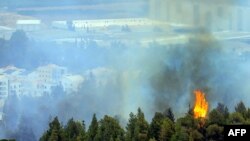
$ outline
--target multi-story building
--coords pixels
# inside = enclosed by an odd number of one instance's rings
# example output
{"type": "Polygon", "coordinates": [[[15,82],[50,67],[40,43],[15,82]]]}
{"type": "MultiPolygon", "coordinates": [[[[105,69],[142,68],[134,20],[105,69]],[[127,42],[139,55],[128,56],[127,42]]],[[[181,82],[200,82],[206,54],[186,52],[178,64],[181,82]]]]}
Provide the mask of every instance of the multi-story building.
{"type": "Polygon", "coordinates": [[[119,31],[123,30],[127,27],[128,29],[128,27],[132,28],[133,27],[150,26],[155,23],[152,23],[154,22],[150,20],[145,18],[121,18],[119,19],[105,19],[87,20],[74,20],[72,21],[72,25],[75,29],[76,31],[80,30],[81,31],[85,30],[88,31],[95,31],[99,32],[107,30],[115,31],[119,31]]]}
{"type": "Polygon", "coordinates": [[[0,75],[0,98],[2,97],[6,97],[11,94],[14,94],[18,96],[28,95],[31,96],[41,96],[45,94],[51,94],[52,90],[51,87],[62,85],[64,88],[65,86],[64,90],[70,92],[70,90],[76,90],[78,85],[83,81],[83,77],[79,75],[75,75],[71,74],[68,73],[66,68],[65,67],[61,67],[53,64],[49,64],[49,65],[39,67],[32,72],[28,72],[22,69],[19,69],[12,66],[5,67],[0,69],[0,73],[3,75],[0,75]]]}
{"type": "Polygon", "coordinates": [[[150,5],[149,12],[149,17],[152,19],[170,23],[171,24],[184,25],[184,26],[204,28],[208,29],[212,31],[250,31],[250,25],[248,24],[250,21],[248,14],[250,11],[250,4],[249,0],[242,1],[230,0],[171,0],[150,0],[149,5],[150,5]]]}
{"type": "Polygon", "coordinates": [[[17,20],[16,23],[16,27],[18,30],[31,31],[36,31],[41,29],[41,21],[39,20],[17,20]]]}
{"type": "Polygon", "coordinates": [[[8,78],[5,76],[1,74],[0,75],[0,122],[3,118],[3,107],[5,103],[6,98],[8,97],[9,83],[8,78]]]}
{"type": "Polygon", "coordinates": [[[62,79],[62,83],[63,89],[66,93],[76,92],[79,88],[80,87],[79,83],[80,85],[84,80],[84,78],[80,75],[75,75],[67,74],[69,75],[64,75],[62,79]]]}
{"type": "Polygon", "coordinates": [[[48,95],[52,94],[52,87],[58,86],[62,86],[64,91],[68,93],[68,94],[74,92],[78,90],[79,86],[83,81],[84,80],[82,76],[80,75],[76,75],[70,74],[68,73],[66,68],[65,67],[61,67],[53,64],[48,64],[50,65],[42,66],[38,67],[38,68],[31,72],[25,71],[27,70],[17,68],[13,66],[9,66],[2,68],[0,68],[0,120],[2,120],[3,116],[3,108],[6,100],[9,95],[15,95],[18,97],[24,96],[39,97],[44,95],[48,95]]]}

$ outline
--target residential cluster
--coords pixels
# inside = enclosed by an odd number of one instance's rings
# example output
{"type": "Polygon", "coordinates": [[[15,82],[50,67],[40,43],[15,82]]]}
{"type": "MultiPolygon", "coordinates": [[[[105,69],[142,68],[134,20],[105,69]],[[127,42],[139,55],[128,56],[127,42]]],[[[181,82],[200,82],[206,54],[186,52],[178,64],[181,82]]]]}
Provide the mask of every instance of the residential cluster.
{"type": "Polygon", "coordinates": [[[28,96],[35,97],[39,97],[48,95],[48,96],[52,94],[52,90],[57,87],[61,87],[66,94],[69,94],[77,91],[80,85],[84,80],[83,76],[74,74],[70,74],[67,70],[67,68],[59,66],[52,64],[50,64],[45,66],[41,66],[37,68],[33,71],[26,71],[28,70],[18,68],[14,66],[9,66],[1,68],[0,69],[0,121],[2,118],[3,114],[3,110],[4,104],[9,95],[16,95],[17,97],[28,96]]]}

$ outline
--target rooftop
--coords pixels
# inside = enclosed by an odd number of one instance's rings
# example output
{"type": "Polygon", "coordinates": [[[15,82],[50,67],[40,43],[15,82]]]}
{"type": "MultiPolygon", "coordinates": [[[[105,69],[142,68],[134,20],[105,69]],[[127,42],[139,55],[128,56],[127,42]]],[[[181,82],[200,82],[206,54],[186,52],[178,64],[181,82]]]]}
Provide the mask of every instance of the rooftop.
{"type": "Polygon", "coordinates": [[[17,20],[16,24],[41,24],[41,21],[39,20],[17,20]]]}

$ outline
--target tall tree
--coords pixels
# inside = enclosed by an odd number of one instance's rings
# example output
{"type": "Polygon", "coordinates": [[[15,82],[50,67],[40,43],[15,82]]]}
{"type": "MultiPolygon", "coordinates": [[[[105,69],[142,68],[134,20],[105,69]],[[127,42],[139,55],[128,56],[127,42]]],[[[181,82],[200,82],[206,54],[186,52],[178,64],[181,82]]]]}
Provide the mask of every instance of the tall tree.
{"type": "Polygon", "coordinates": [[[95,138],[95,141],[111,141],[111,140],[115,141],[120,140],[118,141],[123,141],[124,139],[124,131],[121,127],[118,121],[115,119],[109,116],[105,115],[103,119],[100,120],[100,124],[97,135],[95,138]]]}
{"type": "Polygon", "coordinates": [[[138,107],[137,114],[137,120],[135,130],[135,139],[138,141],[145,141],[149,140],[148,135],[149,126],[146,120],[145,119],[143,111],[139,108],[138,107]]]}
{"type": "Polygon", "coordinates": [[[175,131],[174,127],[175,128],[173,121],[168,118],[165,118],[162,122],[159,135],[159,141],[166,141],[170,140],[175,131]]]}
{"type": "Polygon", "coordinates": [[[50,123],[49,124],[49,129],[44,133],[40,139],[40,141],[63,141],[64,139],[63,129],[59,122],[58,117],[55,117],[53,121],[50,123]]]}
{"type": "Polygon", "coordinates": [[[224,122],[226,122],[224,117],[222,113],[215,109],[213,109],[209,114],[209,124],[218,124],[221,125],[226,123],[224,122]]]}
{"type": "Polygon", "coordinates": [[[229,124],[242,124],[246,121],[245,120],[242,114],[238,112],[233,112],[235,113],[230,114],[229,119],[229,124]]]}
{"type": "Polygon", "coordinates": [[[175,118],[173,113],[172,108],[167,108],[164,113],[164,115],[170,119],[170,120],[174,122],[175,120],[175,118]]]}
{"type": "Polygon", "coordinates": [[[216,124],[211,124],[213,125],[209,125],[206,129],[206,138],[207,140],[211,140],[222,141],[223,139],[223,127],[219,126],[216,124]]]}
{"type": "Polygon", "coordinates": [[[175,128],[177,129],[175,129],[176,131],[171,138],[171,141],[189,141],[189,135],[187,131],[187,128],[186,130],[183,126],[182,128],[178,123],[175,128]]]}
{"type": "Polygon", "coordinates": [[[126,131],[126,141],[134,141],[135,139],[135,130],[137,119],[136,115],[135,115],[131,112],[129,115],[128,124],[127,122],[126,131]]]}
{"type": "Polygon", "coordinates": [[[79,140],[84,141],[85,139],[85,126],[83,121],[83,125],[81,122],[75,121],[74,120],[72,117],[68,122],[64,130],[66,138],[67,141],[79,141],[77,140],[81,141],[79,140]]]}
{"type": "Polygon", "coordinates": [[[94,114],[92,118],[92,120],[88,130],[88,141],[94,141],[95,138],[97,134],[98,128],[98,122],[96,116],[96,114],[94,114]]]}
{"type": "Polygon", "coordinates": [[[242,114],[242,115],[245,119],[247,112],[247,110],[244,103],[241,101],[236,105],[235,110],[235,111],[241,114],[242,114]]]}
{"type": "Polygon", "coordinates": [[[229,116],[229,112],[227,106],[223,105],[225,104],[219,103],[218,104],[216,108],[217,111],[223,115],[225,121],[229,116]]]}
{"type": "Polygon", "coordinates": [[[150,124],[149,133],[149,137],[153,139],[153,138],[158,141],[159,141],[159,137],[161,129],[161,125],[162,125],[164,119],[164,115],[162,113],[156,112],[153,118],[151,123],[150,124]]]}

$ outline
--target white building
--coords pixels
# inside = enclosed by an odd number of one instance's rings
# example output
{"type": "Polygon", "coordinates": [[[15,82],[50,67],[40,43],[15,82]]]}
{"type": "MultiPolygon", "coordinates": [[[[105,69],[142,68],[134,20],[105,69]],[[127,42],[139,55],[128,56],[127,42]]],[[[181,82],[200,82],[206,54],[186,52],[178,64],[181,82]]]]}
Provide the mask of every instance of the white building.
{"type": "Polygon", "coordinates": [[[52,87],[55,86],[61,85],[63,76],[67,74],[67,70],[65,67],[61,67],[53,64],[48,64],[50,65],[42,66],[38,67],[36,70],[28,74],[28,78],[27,78],[29,83],[25,83],[25,84],[30,86],[29,91],[30,91],[29,93],[35,96],[41,96],[45,94],[51,94],[52,87]]]}
{"type": "Polygon", "coordinates": [[[41,21],[39,20],[17,20],[16,23],[16,27],[18,30],[31,31],[36,31],[41,29],[41,21]]]}
{"type": "Polygon", "coordinates": [[[1,74],[0,75],[0,122],[3,118],[3,109],[5,102],[6,98],[8,97],[9,83],[8,78],[5,76],[1,74]]]}
{"type": "Polygon", "coordinates": [[[77,92],[77,91],[80,87],[80,83],[81,85],[84,80],[83,76],[79,75],[75,75],[69,74],[64,76],[63,76],[62,80],[62,84],[63,88],[66,93],[77,92]]]}
{"type": "Polygon", "coordinates": [[[67,30],[68,29],[68,25],[67,21],[52,21],[51,24],[52,27],[58,29],[63,29],[67,30]]]}
{"type": "Polygon", "coordinates": [[[154,24],[153,21],[150,20],[145,18],[122,18],[120,19],[105,19],[87,20],[76,20],[72,21],[72,25],[76,30],[97,31],[103,31],[108,30],[112,28],[117,28],[120,32],[123,26],[135,27],[146,26],[150,26],[154,24]]]}
{"type": "Polygon", "coordinates": [[[4,99],[7,98],[8,94],[9,86],[9,81],[7,77],[3,75],[0,75],[0,99],[4,99]]]}
{"type": "Polygon", "coordinates": [[[250,31],[250,25],[248,24],[250,21],[249,15],[250,11],[249,4],[249,0],[241,1],[234,1],[234,2],[227,0],[222,0],[218,1],[214,0],[150,0],[149,5],[150,5],[149,16],[152,19],[170,23],[171,24],[186,25],[184,26],[197,27],[206,28],[215,31],[250,31]]]}
{"type": "Polygon", "coordinates": [[[10,94],[14,94],[18,96],[22,96],[26,95],[30,96],[37,97],[41,96],[45,94],[47,95],[51,94],[52,90],[52,86],[53,87],[61,85],[63,86],[64,91],[67,91],[67,93],[71,93],[73,91],[77,91],[79,87],[79,85],[83,82],[84,78],[80,75],[69,74],[67,70],[67,68],[58,66],[53,64],[48,64],[50,65],[42,66],[38,67],[38,68],[31,72],[28,72],[22,69],[18,69],[18,68],[12,66],[8,66],[4,68],[0,68],[0,74],[2,74],[0,78],[0,100],[2,96],[3,97],[6,97],[10,94]]]}
{"type": "Polygon", "coordinates": [[[83,77],[80,75],[76,75],[70,74],[68,73],[66,68],[65,67],[61,67],[53,64],[48,64],[50,65],[42,66],[38,67],[38,68],[31,72],[25,71],[27,70],[17,68],[13,66],[9,66],[2,68],[0,68],[0,121],[2,120],[4,115],[3,113],[3,109],[5,102],[8,97],[8,96],[13,94],[17,96],[17,97],[26,96],[37,97],[51,95],[52,93],[52,87],[59,86],[63,86],[63,90],[68,94],[75,92],[79,89],[80,84],[84,81],[83,77]]]}

